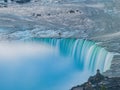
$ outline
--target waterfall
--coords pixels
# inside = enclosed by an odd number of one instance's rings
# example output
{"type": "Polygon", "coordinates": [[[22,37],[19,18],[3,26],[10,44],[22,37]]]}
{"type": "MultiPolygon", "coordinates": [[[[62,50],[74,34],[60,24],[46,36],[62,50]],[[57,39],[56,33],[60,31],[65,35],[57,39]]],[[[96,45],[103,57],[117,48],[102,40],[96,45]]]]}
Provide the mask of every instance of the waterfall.
{"type": "Polygon", "coordinates": [[[107,51],[103,48],[99,46],[94,42],[81,39],[74,39],[66,38],[62,39],[48,38],[32,38],[33,43],[35,41],[50,45],[52,47],[56,47],[59,51],[61,55],[67,56],[71,56],[71,58],[74,58],[74,62],[77,68],[78,66],[78,69],[83,70],[88,70],[94,72],[97,70],[95,69],[99,69],[103,72],[109,69],[111,64],[111,61],[113,57],[113,54],[107,51]]]}
{"type": "Polygon", "coordinates": [[[83,83],[88,80],[88,78],[96,73],[96,69],[100,69],[102,73],[103,72],[109,69],[110,67],[113,54],[107,51],[103,48],[99,46],[94,42],[81,39],[61,38],[63,39],[51,38],[32,38],[29,40],[24,41],[26,42],[12,42],[8,43],[6,42],[0,43],[0,51],[1,49],[0,56],[0,90],[18,90],[19,87],[22,90],[29,90],[33,89],[40,90],[68,90],[75,85],[78,85],[83,83]]]}

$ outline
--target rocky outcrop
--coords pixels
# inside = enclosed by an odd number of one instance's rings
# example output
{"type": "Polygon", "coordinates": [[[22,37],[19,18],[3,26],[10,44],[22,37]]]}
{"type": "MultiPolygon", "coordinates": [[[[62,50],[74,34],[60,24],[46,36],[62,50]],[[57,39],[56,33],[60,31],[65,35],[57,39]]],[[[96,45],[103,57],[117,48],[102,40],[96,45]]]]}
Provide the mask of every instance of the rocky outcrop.
{"type": "Polygon", "coordinates": [[[120,90],[120,77],[114,77],[110,78],[102,75],[102,73],[101,75],[98,69],[96,76],[95,74],[95,76],[91,76],[88,80],[88,81],[81,85],[76,86],[71,89],[72,90],[120,90]]]}

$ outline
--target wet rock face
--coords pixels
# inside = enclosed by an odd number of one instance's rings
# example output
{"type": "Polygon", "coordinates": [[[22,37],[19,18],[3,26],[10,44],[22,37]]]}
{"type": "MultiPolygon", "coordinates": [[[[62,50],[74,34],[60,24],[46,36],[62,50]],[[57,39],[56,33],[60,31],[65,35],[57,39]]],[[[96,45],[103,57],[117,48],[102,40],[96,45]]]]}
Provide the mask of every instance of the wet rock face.
{"type": "Polygon", "coordinates": [[[110,70],[107,71],[103,73],[105,76],[114,77],[120,77],[120,55],[115,55],[113,58],[111,65],[110,70]]]}

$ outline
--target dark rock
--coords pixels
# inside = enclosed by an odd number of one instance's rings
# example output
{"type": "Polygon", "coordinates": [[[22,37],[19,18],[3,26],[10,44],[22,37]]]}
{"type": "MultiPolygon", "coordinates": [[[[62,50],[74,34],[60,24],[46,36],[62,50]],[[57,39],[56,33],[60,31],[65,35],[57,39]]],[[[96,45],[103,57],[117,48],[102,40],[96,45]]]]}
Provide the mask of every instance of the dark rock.
{"type": "Polygon", "coordinates": [[[60,31],[59,33],[58,33],[60,37],[61,35],[60,31]]]}
{"type": "Polygon", "coordinates": [[[41,16],[41,14],[36,14],[36,16],[41,16]]]}
{"type": "Polygon", "coordinates": [[[39,14],[33,13],[32,16],[35,17],[39,17],[43,15],[39,14]]]}
{"type": "Polygon", "coordinates": [[[70,10],[69,13],[75,13],[75,11],[74,10],[70,10]]]}
{"type": "Polygon", "coordinates": [[[76,12],[79,12],[79,10],[76,10],[76,12]]]}
{"type": "Polygon", "coordinates": [[[98,83],[105,79],[105,77],[101,74],[99,70],[97,70],[97,72],[95,76],[92,76],[87,80],[93,84],[96,83],[98,83]]]}
{"type": "Polygon", "coordinates": [[[110,78],[102,75],[99,70],[97,70],[97,74],[96,75],[89,78],[88,81],[81,85],[79,85],[75,87],[74,87],[70,90],[120,90],[120,77],[114,77],[110,78]]]}
{"type": "Polygon", "coordinates": [[[7,1],[9,0],[4,0],[5,3],[9,2],[7,1]]]}
{"type": "Polygon", "coordinates": [[[32,0],[16,0],[16,3],[22,4],[30,2],[32,0]]]}
{"type": "Polygon", "coordinates": [[[52,14],[48,13],[47,15],[50,16],[52,14]]]}

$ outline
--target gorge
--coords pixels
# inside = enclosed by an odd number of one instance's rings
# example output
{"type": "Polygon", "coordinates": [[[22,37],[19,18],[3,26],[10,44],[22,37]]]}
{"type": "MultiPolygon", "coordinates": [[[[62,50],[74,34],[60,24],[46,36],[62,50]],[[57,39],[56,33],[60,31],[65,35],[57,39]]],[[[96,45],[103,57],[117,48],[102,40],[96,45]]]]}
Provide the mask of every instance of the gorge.
{"type": "Polygon", "coordinates": [[[0,89],[4,88],[6,90],[10,88],[13,90],[27,90],[25,89],[34,90],[69,90],[72,86],[76,85],[81,84],[87,80],[89,76],[95,74],[96,69],[100,69],[102,73],[106,76],[113,77],[120,77],[120,36],[120,11],[119,0],[72,0],[74,1],[66,0],[31,0],[31,2],[25,4],[11,3],[4,4],[0,2],[0,51],[1,49],[0,56],[0,63],[1,61],[0,70],[1,74],[0,89]]]}
{"type": "Polygon", "coordinates": [[[31,89],[29,90],[34,89],[39,90],[37,89],[44,90],[66,90],[70,89],[73,85],[81,84],[87,80],[89,76],[94,75],[97,69],[99,69],[103,72],[110,69],[111,62],[113,57],[113,53],[108,52],[103,48],[99,46],[94,42],[80,39],[66,38],[59,39],[51,38],[33,38],[22,42],[1,42],[0,46],[0,50],[3,50],[0,54],[0,74],[1,72],[0,79],[0,89],[2,89],[7,90],[8,88],[12,90],[16,90],[23,89],[21,90],[31,89]],[[83,77],[85,78],[80,78],[83,77]]]}

